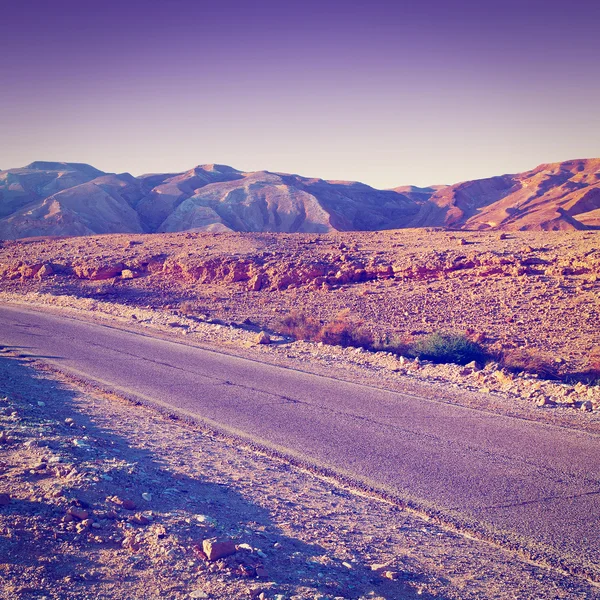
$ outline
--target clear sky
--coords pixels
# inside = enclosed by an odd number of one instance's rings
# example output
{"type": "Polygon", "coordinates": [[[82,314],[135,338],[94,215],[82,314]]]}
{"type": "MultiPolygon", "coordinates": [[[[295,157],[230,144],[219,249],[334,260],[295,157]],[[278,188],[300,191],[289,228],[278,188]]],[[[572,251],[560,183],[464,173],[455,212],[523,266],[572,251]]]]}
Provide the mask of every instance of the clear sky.
{"type": "Polygon", "coordinates": [[[600,155],[600,1],[479,0],[363,1],[345,0],[105,0],[101,3],[81,0],[22,0],[4,5],[0,41],[0,168],[20,167],[36,159],[87,162],[105,171],[140,173],[185,170],[202,163],[223,163],[245,170],[268,169],[324,178],[360,180],[376,187],[445,183],[526,170],[540,163],[600,155]]]}

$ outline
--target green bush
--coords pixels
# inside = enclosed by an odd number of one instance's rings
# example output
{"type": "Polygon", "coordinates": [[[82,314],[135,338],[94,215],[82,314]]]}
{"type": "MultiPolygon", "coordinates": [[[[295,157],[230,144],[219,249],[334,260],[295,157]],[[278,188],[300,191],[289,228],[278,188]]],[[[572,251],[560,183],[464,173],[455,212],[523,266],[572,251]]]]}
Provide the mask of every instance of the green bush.
{"type": "Polygon", "coordinates": [[[450,362],[464,365],[472,361],[483,361],[486,357],[485,351],[479,344],[470,340],[463,335],[450,332],[436,332],[418,339],[413,344],[411,350],[411,354],[420,358],[440,363],[446,363],[450,362]]]}

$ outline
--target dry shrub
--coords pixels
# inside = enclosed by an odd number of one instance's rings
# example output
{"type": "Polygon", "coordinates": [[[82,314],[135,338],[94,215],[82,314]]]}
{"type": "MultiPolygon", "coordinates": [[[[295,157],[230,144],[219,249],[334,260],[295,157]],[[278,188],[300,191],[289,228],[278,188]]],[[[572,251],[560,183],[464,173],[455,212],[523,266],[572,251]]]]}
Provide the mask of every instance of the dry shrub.
{"type": "Polygon", "coordinates": [[[180,303],[178,308],[179,308],[180,313],[184,315],[192,315],[196,314],[197,310],[195,304],[189,301],[185,301],[180,303]]]}
{"type": "Polygon", "coordinates": [[[351,319],[349,308],[337,314],[333,321],[322,326],[317,335],[316,340],[330,345],[351,346],[371,348],[373,344],[373,337],[369,331],[364,328],[362,321],[351,319]]]}
{"type": "Polygon", "coordinates": [[[290,336],[296,339],[311,341],[315,340],[321,328],[320,322],[316,319],[307,315],[300,311],[292,311],[291,313],[282,318],[279,323],[278,328],[282,333],[290,336]]]}
{"type": "Polygon", "coordinates": [[[188,301],[183,301],[178,304],[178,309],[179,313],[185,316],[192,317],[199,315],[209,315],[209,310],[205,307],[196,302],[188,301]]]}
{"type": "Polygon", "coordinates": [[[331,345],[371,347],[373,343],[373,337],[363,326],[362,321],[355,320],[350,317],[350,313],[348,309],[341,312],[330,322],[323,325],[316,319],[300,311],[294,311],[280,320],[278,328],[281,332],[294,338],[309,341],[321,342],[331,345]]]}
{"type": "Polygon", "coordinates": [[[466,338],[471,341],[478,344],[482,344],[488,341],[488,337],[485,332],[483,332],[471,329],[466,329],[465,334],[466,338]]]}
{"type": "Polygon", "coordinates": [[[505,352],[500,359],[501,365],[511,371],[516,372],[523,371],[529,373],[536,374],[545,379],[558,379],[558,367],[551,357],[537,350],[526,348],[520,348],[505,352]]]}
{"type": "Polygon", "coordinates": [[[600,380],[600,346],[597,346],[592,349],[588,355],[587,360],[587,374],[592,378],[596,380],[600,380]]]}
{"type": "Polygon", "coordinates": [[[372,348],[377,351],[391,352],[398,355],[405,356],[412,356],[412,350],[413,340],[412,336],[401,336],[397,334],[390,334],[388,333],[383,336],[372,348]]]}

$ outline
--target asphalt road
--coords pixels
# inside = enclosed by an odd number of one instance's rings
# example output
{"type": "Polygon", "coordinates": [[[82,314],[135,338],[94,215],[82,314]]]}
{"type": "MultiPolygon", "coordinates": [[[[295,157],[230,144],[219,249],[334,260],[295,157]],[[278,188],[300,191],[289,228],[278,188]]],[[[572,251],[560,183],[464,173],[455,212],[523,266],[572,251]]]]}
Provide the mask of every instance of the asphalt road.
{"type": "Polygon", "coordinates": [[[48,363],[139,398],[175,408],[250,437],[264,446],[275,448],[413,502],[447,520],[492,535],[496,540],[516,540],[546,556],[557,556],[600,577],[600,436],[455,406],[433,399],[419,398],[273,366],[100,325],[4,305],[0,309],[0,344],[22,349],[23,353],[42,357],[48,363]]]}

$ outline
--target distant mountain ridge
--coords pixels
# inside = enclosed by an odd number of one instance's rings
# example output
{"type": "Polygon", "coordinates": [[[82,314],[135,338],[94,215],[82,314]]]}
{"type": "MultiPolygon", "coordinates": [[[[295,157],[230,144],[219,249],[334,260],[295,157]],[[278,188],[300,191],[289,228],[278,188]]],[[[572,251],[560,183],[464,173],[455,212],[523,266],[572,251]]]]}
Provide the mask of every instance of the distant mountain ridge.
{"type": "Polygon", "coordinates": [[[169,232],[186,230],[219,231],[325,232],[331,231],[374,230],[413,227],[444,227],[456,229],[600,229],[600,159],[582,159],[542,165],[524,173],[463,182],[455,185],[426,187],[404,186],[389,190],[378,190],[358,182],[331,181],[269,171],[245,172],[223,165],[202,165],[181,173],[148,174],[137,177],[127,174],[104,173],[88,164],[37,161],[22,168],[0,171],[0,239],[11,239],[41,236],[67,236],[125,232],[138,233],[169,232]]]}

